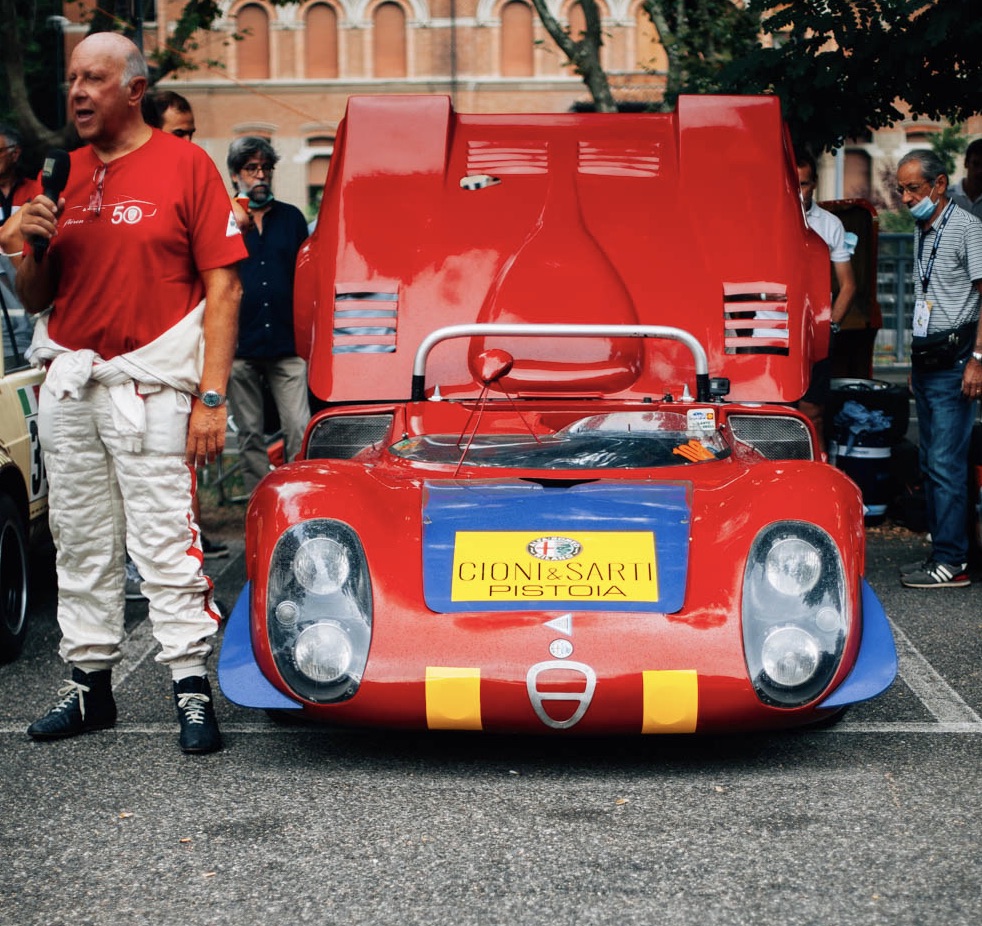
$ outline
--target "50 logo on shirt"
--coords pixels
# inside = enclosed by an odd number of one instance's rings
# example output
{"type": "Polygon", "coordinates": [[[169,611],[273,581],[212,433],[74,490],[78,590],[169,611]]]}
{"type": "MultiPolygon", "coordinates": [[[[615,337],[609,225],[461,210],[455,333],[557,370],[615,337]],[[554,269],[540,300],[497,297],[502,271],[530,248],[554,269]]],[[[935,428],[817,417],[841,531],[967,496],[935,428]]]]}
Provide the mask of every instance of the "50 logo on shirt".
{"type": "Polygon", "coordinates": [[[112,207],[111,222],[116,225],[122,224],[133,225],[137,224],[145,218],[153,217],[158,209],[154,204],[143,201],[128,200],[117,204],[112,207]]]}

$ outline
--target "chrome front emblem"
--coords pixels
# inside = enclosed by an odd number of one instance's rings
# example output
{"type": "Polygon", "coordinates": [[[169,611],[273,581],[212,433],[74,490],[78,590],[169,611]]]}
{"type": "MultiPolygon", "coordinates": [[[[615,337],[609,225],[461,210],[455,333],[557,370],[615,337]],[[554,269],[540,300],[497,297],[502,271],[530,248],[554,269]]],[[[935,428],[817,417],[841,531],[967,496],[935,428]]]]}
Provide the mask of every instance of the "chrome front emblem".
{"type": "Polygon", "coordinates": [[[538,663],[529,668],[527,675],[527,688],[530,701],[537,716],[545,725],[555,729],[569,729],[581,720],[590,706],[596,687],[596,675],[593,669],[586,664],[564,660],[551,660],[538,663]],[[582,691],[539,691],[539,677],[544,673],[553,670],[575,673],[583,677],[585,684],[582,691]],[[577,706],[571,716],[563,720],[557,720],[550,716],[545,707],[547,702],[577,702],[577,706]]]}
{"type": "Polygon", "coordinates": [[[527,550],[529,554],[542,561],[565,561],[573,558],[581,552],[582,546],[579,542],[570,538],[559,536],[539,537],[527,544],[527,550]]]}
{"type": "Polygon", "coordinates": [[[551,655],[558,659],[566,659],[573,654],[573,644],[567,639],[561,638],[555,640],[550,643],[549,648],[551,655]]]}

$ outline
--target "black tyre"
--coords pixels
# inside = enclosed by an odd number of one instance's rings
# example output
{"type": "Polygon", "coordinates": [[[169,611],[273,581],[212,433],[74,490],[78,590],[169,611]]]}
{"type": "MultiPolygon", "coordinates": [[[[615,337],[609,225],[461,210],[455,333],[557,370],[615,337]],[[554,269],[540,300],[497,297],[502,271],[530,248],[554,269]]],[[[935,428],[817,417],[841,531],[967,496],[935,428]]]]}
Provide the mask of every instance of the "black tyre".
{"type": "Polygon", "coordinates": [[[883,445],[891,446],[904,438],[908,430],[910,415],[910,392],[906,384],[896,384],[874,379],[842,378],[832,378],[830,385],[830,392],[824,419],[828,438],[835,440],[835,417],[847,401],[854,401],[872,411],[880,411],[891,418],[891,425],[883,445]]]}
{"type": "Polygon", "coordinates": [[[21,516],[16,506],[8,496],[0,494],[0,663],[10,661],[18,656],[23,646],[27,628],[28,576],[28,555],[25,530],[21,516]]]}

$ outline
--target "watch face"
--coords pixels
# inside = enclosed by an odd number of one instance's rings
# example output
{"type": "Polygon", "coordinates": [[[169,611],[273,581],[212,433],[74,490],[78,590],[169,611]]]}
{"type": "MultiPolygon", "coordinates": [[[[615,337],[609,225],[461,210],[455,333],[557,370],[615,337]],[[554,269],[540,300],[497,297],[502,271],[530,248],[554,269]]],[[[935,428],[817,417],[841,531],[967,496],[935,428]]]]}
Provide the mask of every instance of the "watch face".
{"type": "Polygon", "coordinates": [[[215,391],[207,391],[201,395],[202,402],[208,407],[214,408],[222,405],[225,398],[215,391]]]}

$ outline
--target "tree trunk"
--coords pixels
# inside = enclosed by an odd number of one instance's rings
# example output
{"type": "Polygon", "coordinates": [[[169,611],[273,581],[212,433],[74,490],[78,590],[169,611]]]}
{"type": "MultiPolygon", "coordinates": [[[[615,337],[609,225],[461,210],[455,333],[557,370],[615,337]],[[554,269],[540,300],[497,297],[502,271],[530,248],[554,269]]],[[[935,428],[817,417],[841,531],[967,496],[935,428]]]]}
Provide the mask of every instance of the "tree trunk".
{"type": "Polygon", "coordinates": [[[602,46],[602,25],[596,0],[579,0],[584,13],[586,29],[582,39],[574,40],[566,27],[562,26],[549,11],[545,0],[531,0],[545,28],[580,76],[590,93],[597,112],[617,113],[617,107],[612,94],[607,76],[600,63],[600,50],[602,46]]]}
{"type": "Polygon", "coordinates": [[[24,74],[23,47],[20,36],[16,4],[11,0],[0,0],[0,22],[6,23],[0,31],[0,51],[6,76],[12,114],[22,136],[25,147],[41,151],[54,147],[64,147],[67,132],[51,130],[37,118],[31,105],[24,74]]]}

